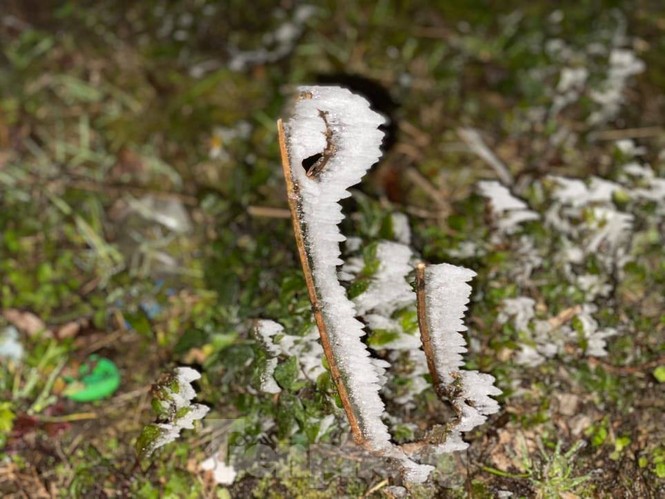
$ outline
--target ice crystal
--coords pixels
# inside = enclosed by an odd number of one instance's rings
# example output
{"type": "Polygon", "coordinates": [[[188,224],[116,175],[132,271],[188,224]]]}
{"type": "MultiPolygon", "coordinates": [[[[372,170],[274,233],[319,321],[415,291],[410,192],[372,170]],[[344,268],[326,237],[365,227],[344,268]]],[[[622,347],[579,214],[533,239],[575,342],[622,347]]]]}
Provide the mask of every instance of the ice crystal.
{"type": "Polygon", "coordinates": [[[337,228],[343,217],[339,201],[349,196],[347,189],[356,184],[381,155],[380,147],[383,134],[378,128],[386,120],[371,110],[366,100],[338,87],[300,87],[301,98],[297,101],[292,118],[285,124],[291,165],[306,165],[311,158],[318,157],[320,170],[314,175],[303,168],[293,169],[294,180],[300,189],[300,218],[307,231],[307,242],[312,264],[312,271],[317,287],[332,349],[339,363],[339,368],[347,382],[350,400],[360,414],[363,425],[361,429],[370,446],[376,450],[391,447],[389,433],[381,418],[385,407],[379,395],[382,374],[370,360],[370,354],[360,338],[364,335],[363,325],[356,318],[355,305],[346,297],[346,292],[337,277],[337,266],[341,264],[339,243],[345,239],[337,228]]]}
{"type": "Polygon", "coordinates": [[[188,367],[179,367],[163,378],[153,388],[154,397],[152,404],[158,415],[158,422],[149,424],[145,426],[136,444],[137,451],[142,459],[148,457],[158,449],[174,441],[178,438],[182,429],[193,429],[195,421],[203,419],[210,409],[202,404],[191,403],[197,394],[191,384],[200,378],[200,372],[188,367]]]}

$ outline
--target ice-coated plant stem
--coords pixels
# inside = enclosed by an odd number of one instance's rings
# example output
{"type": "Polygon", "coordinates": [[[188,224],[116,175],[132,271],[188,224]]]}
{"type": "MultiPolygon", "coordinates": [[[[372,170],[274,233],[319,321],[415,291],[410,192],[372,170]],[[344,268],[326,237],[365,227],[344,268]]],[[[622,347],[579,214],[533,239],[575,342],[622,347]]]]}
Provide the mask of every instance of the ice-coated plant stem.
{"type": "Polygon", "coordinates": [[[422,262],[417,264],[416,269],[416,293],[417,315],[418,323],[423,350],[425,354],[429,371],[435,391],[439,397],[441,397],[440,390],[441,382],[435,364],[435,360],[430,332],[427,317],[427,310],[425,286],[425,279],[426,265],[422,262]]]}
{"type": "Polygon", "coordinates": [[[371,357],[368,347],[360,340],[365,333],[363,324],[356,319],[357,311],[338,278],[337,267],[341,264],[339,243],[345,240],[338,227],[343,218],[339,201],[350,195],[347,189],[356,184],[381,155],[380,146],[384,134],[378,128],[385,120],[371,109],[366,100],[339,87],[301,87],[293,115],[286,123],[278,122],[279,139],[288,198],[298,250],[313,311],[330,371],[348,419],[355,441],[369,450],[400,461],[406,481],[424,482],[433,468],[413,461],[398,447],[393,444],[387,427],[382,418],[385,412],[385,406],[379,394],[384,378],[385,362],[371,357]]]}
{"type": "Polygon", "coordinates": [[[463,354],[467,351],[466,342],[462,333],[467,330],[463,320],[471,292],[471,286],[467,283],[477,274],[469,269],[444,263],[427,267],[423,263],[417,266],[416,280],[418,317],[423,347],[437,395],[442,399],[450,401],[457,415],[457,420],[448,425],[446,439],[438,447],[439,452],[448,452],[465,449],[467,445],[461,438],[461,432],[466,432],[485,422],[488,416],[499,411],[499,405],[492,397],[502,393],[494,384],[494,379],[491,375],[474,371],[463,370],[463,354]]]}
{"type": "MultiPolygon", "coordinates": [[[[300,87],[292,117],[286,122],[278,121],[279,141],[288,200],[298,251],[313,312],[330,372],[348,419],[355,441],[374,453],[400,461],[407,482],[424,482],[434,467],[413,461],[429,448],[439,452],[450,452],[467,447],[460,434],[484,422],[488,414],[498,411],[498,405],[490,396],[501,392],[493,386],[493,377],[473,371],[461,371],[462,355],[466,350],[463,319],[471,289],[467,283],[476,274],[471,270],[446,264],[417,267],[417,304],[422,343],[438,396],[451,401],[458,417],[454,424],[441,427],[424,440],[401,446],[394,445],[384,420],[385,406],[380,395],[388,362],[372,357],[362,338],[365,334],[364,326],[356,317],[359,311],[382,310],[378,297],[408,302],[412,292],[381,293],[352,303],[338,277],[338,268],[341,264],[339,243],[345,240],[338,227],[343,218],[339,201],[350,195],[347,189],[356,184],[381,155],[380,146],[383,134],[378,128],[385,120],[372,110],[366,100],[339,87],[300,87]]],[[[400,257],[391,260],[397,280],[404,279],[404,270],[399,265],[408,266],[411,251],[392,248],[390,255],[399,250],[400,257]]]]}
{"type": "MultiPolygon", "coordinates": [[[[319,332],[323,349],[330,371],[332,379],[336,387],[346,414],[355,441],[359,444],[365,444],[365,439],[359,421],[359,416],[351,401],[343,375],[334,352],[326,321],[319,296],[320,292],[316,285],[312,267],[311,255],[307,251],[308,246],[305,240],[305,233],[307,229],[307,223],[303,215],[303,201],[298,178],[291,162],[284,124],[281,119],[277,122],[282,165],[287,191],[287,197],[298,251],[314,316],[319,332]]],[[[303,92],[301,96],[305,95],[309,95],[303,92]]]]}

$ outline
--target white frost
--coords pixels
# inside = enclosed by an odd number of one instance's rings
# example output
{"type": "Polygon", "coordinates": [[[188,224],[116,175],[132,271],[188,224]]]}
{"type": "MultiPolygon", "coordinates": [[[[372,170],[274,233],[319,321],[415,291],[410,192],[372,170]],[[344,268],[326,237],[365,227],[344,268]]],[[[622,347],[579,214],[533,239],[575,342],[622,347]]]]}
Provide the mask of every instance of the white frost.
{"type": "Polygon", "coordinates": [[[311,332],[304,336],[298,336],[287,334],[281,325],[271,320],[257,320],[255,327],[255,332],[266,351],[268,358],[266,362],[265,370],[261,373],[261,391],[274,394],[280,393],[281,389],[273,377],[274,371],[277,366],[279,355],[290,356],[295,356],[298,361],[300,368],[298,375],[299,379],[307,379],[314,380],[325,371],[321,361],[323,354],[323,350],[318,340],[319,336],[317,329],[313,328],[311,332]]]}
{"type": "Polygon", "coordinates": [[[467,351],[466,342],[461,332],[468,330],[463,321],[463,317],[466,310],[472,287],[466,283],[476,275],[472,270],[444,263],[427,267],[425,277],[427,311],[434,361],[439,375],[444,383],[451,384],[455,380],[455,376],[463,364],[462,354],[467,351]]]}
{"type": "MultiPolygon", "coordinates": [[[[494,384],[495,379],[491,375],[474,371],[465,371],[460,369],[463,364],[462,354],[467,351],[466,342],[461,332],[466,331],[467,327],[462,323],[472,289],[468,283],[476,274],[472,270],[443,263],[427,267],[425,274],[425,288],[426,306],[430,338],[436,371],[442,382],[450,387],[455,386],[461,389],[461,395],[452,400],[459,418],[453,431],[462,432],[469,431],[486,421],[488,415],[498,412],[499,404],[491,397],[502,393],[494,384]]],[[[438,451],[455,450],[461,447],[461,440],[454,432],[438,451]]]]}
{"type": "Polygon", "coordinates": [[[13,326],[7,326],[0,334],[0,358],[9,359],[16,361],[21,361],[24,355],[24,349],[22,344],[20,343],[18,330],[13,326]]]}
{"type": "Polygon", "coordinates": [[[164,423],[156,423],[152,425],[160,430],[159,434],[148,443],[148,449],[144,450],[148,455],[153,453],[157,449],[176,440],[179,436],[182,429],[193,429],[195,421],[203,419],[209,411],[209,407],[190,402],[197,395],[190,383],[201,378],[200,372],[188,367],[174,368],[174,376],[172,380],[161,386],[165,396],[157,400],[169,421],[164,423]],[[175,384],[175,388],[170,385],[175,384]]]}
{"type": "Polygon", "coordinates": [[[521,200],[513,196],[507,187],[496,181],[480,181],[478,187],[481,195],[489,200],[493,217],[497,224],[500,233],[509,234],[514,233],[518,228],[520,224],[526,221],[535,220],[539,218],[538,214],[528,209],[527,204],[521,200]]]}
{"type": "Polygon", "coordinates": [[[405,278],[412,269],[410,262],[412,258],[412,250],[404,244],[382,241],[377,245],[376,258],[380,262],[378,270],[374,276],[368,289],[355,300],[357,312],[362,315],[370,311],[375,311],[389,317],[391,313],[398,309],[415,302],[415,294],[405,278]]]}
{"type": "MultiPolygon", "coordinates": [[[[306,21],[316,13],[316,7],[309,5],[300,5],[293,10],[292,20],[285,20],[275,31],[265,34],[262,40],[263,46],[255,50],[247,51],[242,51],[230,46],[228,48],[232,55],[228,65],[232,71],[242,71],[252,66],[269,63],[273,63],[287,56],[295,47],[297,41],[304,31],[306,21]]],[[[282,11],[275,11],[276,18],[282,11]]]]}
{"type": "Polygon", "coordinates": [[[231,485],[235,480],[237,473],[233,466],[227,465],[223,459],[220,459],[217,455],[213,455],[200,463],[200,468],[205,471],[211,471],[213,479],[217,485],[231,485]]]}
{"type": "Polygon", "coordinates": [[[517,331],[527,331],[530,322],[535,316],[535,301],[531,298],[522,296],[515,298],[507,298],[502,301],[502,309],[497,319],[499,323],[504,324],[511,318],[514,325],[517,331]]]}
{"type": "Polygon", "coordinates": [[[346,381],[351,402],[360,415],[363,435],[374,450],[391,449],[390,436],[381,418],[385,407],[378,393],[381,387],[380,374],[370,360],[370,354],[360,338],[365,334],[362,323],[357,320],[354,304],[347,298],[345,289],[337,280],[337,267],[341,264],[339,243],[345,239],[337,228],[343,217],[339,201],[349,196],[348,188],[356,184],[381,155],[380,147],[383,134],[378,128],[386,120],[371,110],[366,100],[344,89],[333,87],[300,87],[301,98],[296,103],[293,116],[285,125],[287,144],[294,182],[300,189],[301,222],[305,228],[314,277],[334,356],[346,381]],[[300,167],[306,159],[326,152],[327,138],[333,141],[335,150],[327,159],[327,164],[316,178],[308,177],[304,168],[300,167]]]}
{"type": "Polygon", "coordinates": [[[588,304],[583,307],[583,311],[576,316],[582,327],[582,331],[587,342],[586,354],[591,356],[602,357],[607,355],[606,346],[606,338],[612,337],[618,334],[615,328],[599,328],[598,322],[593,318],[592,313],[596,311],[596,307],[588,304]]]}
{"type": "Polygon", "coordinates": [[[391,219],[393,235],[396,241],[405,245],[409,245],[411,242],[411,230],[408,219],[407,214],[396,212],[391,215],[391,219]]]}
{"type": "Polygon", "coordinates": [[[632,50],[620,48],[613,48],[609,57],[609,69],[607,77],[601,89],[591,91],[590,98],[602,107],[590,115],[589,120],[590,124],[594,125],[604,123],[614,118],[617,114],[623,102],[624,98],[623,94],[628,82],[631,77],[644,71],[645,65],[643,61],[637,58],[632,50]]]}

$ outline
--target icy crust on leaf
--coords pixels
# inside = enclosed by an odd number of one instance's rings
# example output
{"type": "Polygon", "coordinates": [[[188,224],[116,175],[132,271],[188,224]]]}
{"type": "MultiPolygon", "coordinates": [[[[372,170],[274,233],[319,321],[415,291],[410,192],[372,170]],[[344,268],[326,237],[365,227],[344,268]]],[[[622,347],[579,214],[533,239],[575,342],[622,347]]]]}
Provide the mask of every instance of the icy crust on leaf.
{"type": "Polygon", "coordinates": [[[463,364],[462,354],[467,351],[466,342],[461,332],[468,330],[463,321],[472,287],[467,283],[476,275],[472,270],[444,263],[427,267],[425,273],[425,293],[429,332],[436,371],[442,383],[459,394],[452,401],[458,415],[458,421],[445,443],[438,448],[438,452],[450,452],[463,449],[467,446],[461,439],[460,432],[469,431],[485,422],[488,415],[498,412],[499,404],[490,397],[502,394],[501,390],[495,387],[493,376],[475,371],[463,371],[459,369],[463,364]]]}
{"type": "Polygon", "coordinates": [[[200,372],[188,367],[180,367],[175,369],[165,382],[158,383],[154,389],[158,396],[153,399],[153,407],[156,407],[162,422],[148,424],[144,427],[136,445],[141,458],[149,457],[155,450],[176,440],[183,429],[193,429],[195,421],[203,419],[210,410],[204,405],[190,402],[195,398],[196,393],[191,383],[201,378],[200,372]]]}
{"type": "Polygon", "coordinates": [[[350,195],[347,189],[359,182],[365,173],[381,156],[380,145],[384,134],[377,128],[386,121],[383,117],[371,110],[366,100],[338,87],[299,87],[300,97],[295,106],[293,116],[285,125],[290,163],[293,167],[293,180],[300,192],[300,215],[311,260],[312,271],[333,352],[348,389],[350,399],[360,416],[361,430],[373,450],[384,450],[391,447],[390,438],[386,425],[381,421],[384,405],[379,395],[382,372],[370,360],[370,353],[361,340],[364,332],[362,323],[357,320],[355,306],[346,296],[346,291],[337,279],[337,267],[341,264],[339,243],[345,239],[337,228],[343,217],[340,200],[350,195]],[[324,167],[317,176],[310,178],[301,166],[306,159],[323,154],[324,167]],[[335,153],[330,154],[331,143],[335,153]]]}
{"type": "Polygon", "coordinates": [[[261,343],[264,347],[268,356],[265,367],[260,377],[260,388],[262,392],[274,394],[280,393],[281,389],[277,383],[273,376],[278,363],[277,357],[281,353],[281,349],[273,341],[274,336],[282,332],[284,327],[273,321],[265,320],[261,320],[256,322],[255,331],[261,343]]]}
{"type": "MultiPolygon", "coordinates": [[[[430,386],[424,377],[428,373],[425,353],[420,349],[421,343],[418,335],[405,331],[403,324],[392,315],[399,311],[406,310],[416,315],[416,295],[407,279],[412,270],[413,252],[410,247],[400,242],[380,241],[376,248],[376,259],[379,263],[377,271],[371,276],[369,286],[365,292],[354,298],[358,313],[372,332],[388,332],[394,335],[390,340],[372,347],[387,351],[390,362],[398,361],[401,353],[406,351],[409,361],[409,371],[399,373],[409,379],[409,387],[399,396],[384,388],[383,394],[391,397],[392,401],[398,404],[412,405],[414,397],[430,386]]],[[[399,220],[399,230],[393,230],[393,238],[403,242],[406,236],[410,237],[410,229],[407,217],[399,212],[391,215],[394,228],[395,220],[399,220]]],[[[363,259],[356,257],[350,257],[343,268],[349,280],[353,280],[363,269],[363,259]]],[[[354,247],[355,251],[359,251],[359,247],[354,247]]]]}
{"type": "Polygon", "coordinates": [[[374,311],[384,317],[389,317],[392,312],[415,302],[415,294],[405,278],[412,271],[411,261],[413,253],[409,247],[403,244],[386,241],[382,241],[377,245],[376,258],[380,262],[378,271],[373,277],[368,289],[355,300],[358,314],[362,315],[370,311],[374,311]]]}
{"type": "Polygon", "coordinates": [[[272,320],[257,320],[254,329],[256,335],[265,349],[267,355],[266,364],[260,378],[260,388],[262,392],[274,394],[280,393],[281,389],[274,377],[274,372],[278,364],[278,355],[295,356],[300,368],[297,378],[302,379],[316,380],[325,370],[322,364],[323,350],[318,341],[319,335],[317,329],[313,328],[306,336],[298,336],[286,334],[282,325],[272,320]]]}
{"type": "Polygon", "coordinates": [[[512,195],[508,188],[496,181],[482,181],[478,183],[478,188],[481,195],[489,200],[493,217],[500,232],[504,234],[511,234],[517,231],[520,224],[527,221],[539,219],[539,215],[533,211],[529,209],[526,203],[512,195]]]}

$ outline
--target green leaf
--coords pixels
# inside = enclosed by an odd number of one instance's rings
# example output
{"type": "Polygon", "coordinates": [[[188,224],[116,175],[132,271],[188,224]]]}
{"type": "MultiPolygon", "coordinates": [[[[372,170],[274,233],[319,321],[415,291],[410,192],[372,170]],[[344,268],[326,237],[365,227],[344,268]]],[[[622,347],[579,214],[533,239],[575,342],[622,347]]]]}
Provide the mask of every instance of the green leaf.
{"type": "Polygon", "coordinates": [[[370,277],[374,275],[378,270],[380,266],[380,261],[377,256],[377,243],[372,243],[367,245],[363,250],[364,267],[360,274],[365,277],[370,277]]]}
{"type": "Polygon", "coordinates": [[[12,402],[2,402],[0,405],[0,434],[6,434],[10,433],[13,427],[13,422],[16,416],[12,408],[12,402]]]}
{"type": "Polygon", "coordinates": [[[290,390],[294,388],[298,375],[298,365],[296,357],[292,356],[285,362],[278,364],[274,373],[274,377],[279,386],[286,390],[290,390]]]}
{"type": "Polygon", "coordinates": [[[144,426],[141,433],[136,442],[135,448],[140,460],[143,460],[149,458],[157,447],[159,442],[166,433],[166,430],[154,424],[149,424],[144,426]]]}
{"type": "Polygon", "coordinates": [[[665,462],[661,463],[658,463],[655,467],[654,471],[656,475],[660,478],[665,478],[665,462]]]}
{"type": "Polygon", "coordinates": [[[371,333],[368,339],[368,344],[373,347],[379,347],[387,344],[395,340],[399,337],[399,333],[394,331],[382,330],[376,330],[371,333]]]}
{"type": "Polygon", "coordinates": [[[348,295],[349,299],[353,299],[363,294],[368,288],[370,284],[370,280],[362,278],[356,281],[355,281],[349,286],[348,291],[348,295]]]}
{"type": "Polygon", "coordinates": [[[659,383],[665,383],[665,365],[661,365],[663,366],[659,366],[653,370],[653,375],[659,383]]]}
{"type": "Polygon", "coordinates": [[[415,334],[419,332],[418,318],[416,310],[410,309],[404,309],[398,313],[397,317],[404,331],[409,334],[415,334]]]}

